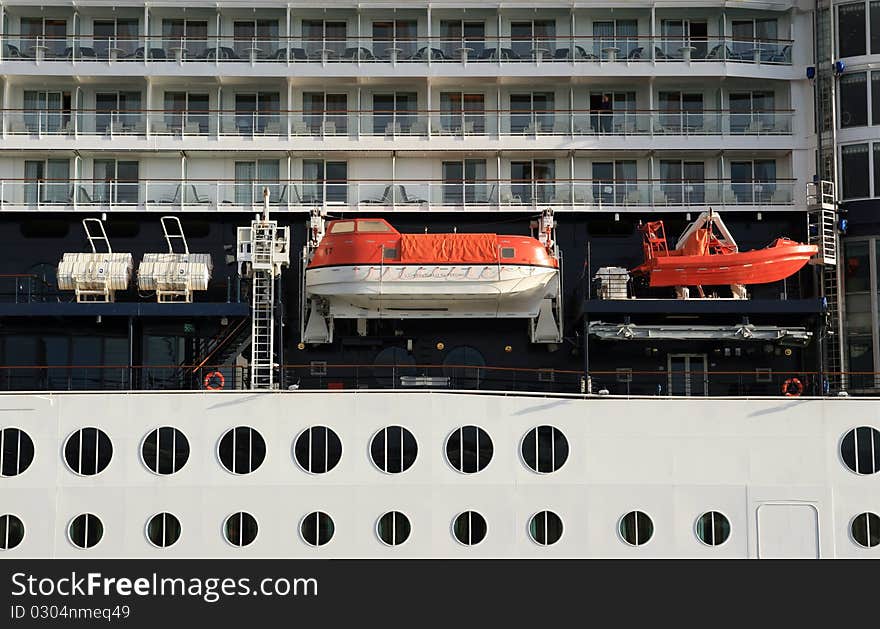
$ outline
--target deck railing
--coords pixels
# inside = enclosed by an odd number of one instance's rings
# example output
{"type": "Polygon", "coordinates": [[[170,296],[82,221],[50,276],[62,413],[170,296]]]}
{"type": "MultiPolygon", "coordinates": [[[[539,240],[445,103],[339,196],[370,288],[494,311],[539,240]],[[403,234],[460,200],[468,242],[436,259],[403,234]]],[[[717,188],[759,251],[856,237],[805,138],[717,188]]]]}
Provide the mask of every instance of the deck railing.
{"type": "Polygon", "coordinates": [[[317,111],[300,110],[270,111],[202,110],[194,111],[166,110],[62,110],[0,109],[5,135],[52,136],[95,136],[256,137],[319,137],[410,136],[425,137],[476,136],[513,137],[619,135],[623,136],[714,135],[791,135],[794,111],[788,110],[751,111],[712,110],[686,111],[664,110],[600,110],[559,108],[544,110],[483,109],[478,111],[452,111],[430,110],[396,111],[371,110],[317,111]]]}
{"type": "Polygon", "coordinates": [[[145,209],[248,210],[263,203],[263,188],[269,188],[269,204],[278,209],[299,209],[325,205],[341,210],[403,210],[439,208],[472,208],[476,209],[531,208],[548,205],[561,208],[588,209],[697,207],[788,206],[794,204],[795,180],[785,179],[746,182],[727,179],[697,181],[691,180],[644,180],[564,179],[542,180],[492,179],[474,181],[391,178],[338,181],[332,180],[258,180],[248,181],[192,179],[186,180],[153,179],[134,181],[112,180],[0,180],[0,210],[31,209],[145,209]]]}
{"type": "MultiPolygon", "coordinates": [[[[830,395],[829,381],[845,381],[850,395],[880,395],[880,372],[821,373],[800,371],[770,372],[757,370],[749,371],[634,371],[630,370],[590,371],[588,377],[580,370],[545,368],[522,368],[459,364],[433,365],[340,365],[316,361],[308,364],[285,365],[277,369],[276,378],[280,389],[321,391],[345,389],[412,390],[466,390],[634,396],[684,396],[789,397],[830,395]]],[[[0,365],[0,391],[52,390],[56,391],[159,390],[223,391],[248,389],[247,367],[224,365],[97,366],[77,365],[53,366],[20,366],[0,365]]]]}
{"type": "Polygon", "coordinates": [[[2,35],[2,61],[60,62],[233,63],[323,63],[392,63],[579,63],[602,62],[726,62],[783,65],[792,64],[793,40],[712,36],[700,37],[563,35],[550,37],[487,36],[449,39],[442,37],[335,37],[315,38],[291,37],[247,38],[223,36],[171,37],[164,36],[102,37],[91,35],[57,37],[8,33],[2,35]]]}

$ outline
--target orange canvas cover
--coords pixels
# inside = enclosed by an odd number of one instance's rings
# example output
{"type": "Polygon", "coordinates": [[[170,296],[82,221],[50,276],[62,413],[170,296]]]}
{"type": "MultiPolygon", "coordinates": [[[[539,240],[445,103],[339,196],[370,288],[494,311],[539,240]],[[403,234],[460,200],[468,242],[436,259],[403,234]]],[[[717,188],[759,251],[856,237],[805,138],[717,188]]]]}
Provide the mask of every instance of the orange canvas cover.
{"type": "Polygon", "coordinates": [[[402,263],[494,263],[498,261],[498,243],[496,234],[400,234],[400,259],[402,263]]]}
{"type": "Polygon", "coordinates": [[[710,233],[708,229],[698,229],[686,240],[682,247],[683,255],[690,256],[690,255],[699,256],[706,255],[708,251],[708,244],[710,233]]]}

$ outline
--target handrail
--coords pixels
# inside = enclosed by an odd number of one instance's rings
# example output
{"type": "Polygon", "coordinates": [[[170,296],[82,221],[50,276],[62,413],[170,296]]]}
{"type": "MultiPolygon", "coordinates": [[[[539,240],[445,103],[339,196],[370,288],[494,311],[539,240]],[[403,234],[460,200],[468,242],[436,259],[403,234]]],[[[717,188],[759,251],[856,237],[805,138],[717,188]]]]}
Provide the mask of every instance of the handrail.
{"type": "Polygon", "coordinates": [[[516,115],[577,113],[615,115],[623,116],[628,114],[651,113],[675,115],[680,114],[696,115],[726,113],[738,115],[794,114],[796,109],[756,109],[749,111],[737,111],[729,109],[707,108],[697,110],[675,109],[623,109],[619,110],[607,109],[571,108],[537,109],[519,110],[507,108],[485,108],[477,110],[457,109],[452,110],[436,109],[415,109],[411,110],[393,109],[323,109],[317,110],[295,109],[250,110],[228,109],[121,109],[103,110],[88,108],[53,109],[19,108],[0,108],[0,113],[13,112],[61,115],[92,113],[104,115],[150,113],[173,115],[183,115],[202,116],[206,114],[232,114],[240,116],[256,115],[261,116],[272,116],[286,114],[301,114],[315,117],[348,114],[375,114],[404,116],[415,114],[435,114],[447,116],[475,116],[483,114],[511,113],[516,115]]]}
{"type": "Polygon", "coordinates": [[[41,178],[37,179],[1,177],[0,181],[12,182],[19,181],[29,183],[45,182],[102,184],[111,182],[132,183],[162,182],[169,183],[234,183],[242,185],[258,185],[296,183],[314,184],[323,182],[335,184],[358,183],[436,183],[440,184],[457,183],[479,184],[488,183],[561,183],[576,182],[607,184],[632,184],[642,182],[665,183],[687,183],[691,184],[725,182],[744,185],[767,183],[793,183],[799,181],[795,178],[778,178],[770,180],[737,181],[729,178],[705,178],[700,180],[684,179],[634,178],[630,179],[614,178],[581,178],[559,177],[548,179],[534,178],[528,179],[495,178],[487,177],[476,180],[460,180],[428,178],[389,177],[380,178],[310,179],[279,179],[270,181],[257,178],[246,181],[217,178],[191,178],[181,179],[175,178],[115,179],[72,178],[62,179],[41,178]]]}

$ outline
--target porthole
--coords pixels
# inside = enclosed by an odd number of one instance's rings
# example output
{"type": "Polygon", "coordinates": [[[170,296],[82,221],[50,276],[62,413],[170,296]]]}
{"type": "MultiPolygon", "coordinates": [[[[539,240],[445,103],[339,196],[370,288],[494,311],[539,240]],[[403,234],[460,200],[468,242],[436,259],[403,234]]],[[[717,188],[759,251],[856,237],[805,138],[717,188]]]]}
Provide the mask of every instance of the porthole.
{"type": "Polygon", "coordinates": [[[524,436],[521,446],[522,459],[528,467],[539,473],[551,473],[556,471],[564,465],[568,457],[569,451],[568,441],[563,433],[555,427],[546,425],[533,428],[524,436]]]}
{"type": "Polygon", "coordinates": [[[866,548],[872,548],[880,545],[880,516],[871,512],[866,512],[858,515],[853,519],[850,525],[850,530],[852,538],[859,546],[866,548]]]}
{"type": "Polygon", "coordinates": [[[102,522],[96,515],[89,513],[85,513],[77,516],[69,523],[68,532],[69,539],[73,545],[79,548],[84,549],[92,548],[99,543],[103,536],[104,531],[102,522]]]}
{"type": "Polygon", "coordinates": [[[696,520],[695,531],[698,538],[701,542],[709,546],[717,546],[726,542],[730,534],[730,522],[724,514],[716,511],[710,511],[703,514],[696,520]]]}
{"type": "Polygon", "coordinates": [[[11,477],[23,473],[32,463],[34,455],[34,445],[29,435],[19,428],[5,428],[0,431],[0,477],[11,477]]]}
{"type": "Polygon", "coordinates": [[[67,465],[75,473],[81,475],[95,475],[104,470],[109,464],[113,453],[111,440],[103,431],[95,427],[86,427],[78,430],[69,436],[65,444],[64,454],[67,465]]]}
{"type": "Polygon", "coordinates": [[[561,539],[563,532],[563,523],[560,517],[554,512],[545,510],[535,514],[531,519],[529,523],[529,535],[534,542],[545,547],[556,543],[561,539]]]}
{"type": "Polygon", "coordinates": [[[340,461],[342,454],[342,444],[337,434],[330,428],[323,426],[313,426],[301,432],[294,442],[294,457],[298,465],[305,471],[316,474],[325,473],[333,469],[340,461]]]}
{"type": "Polygon", "coordinates": [[[167,475],[177,473],[186,463],[190,453],[189,443],[185,435],[174,427],[165,426],[157,428],[149,433],[144,440],[141,449],[143,462],[150,471],[159,475],[167,475]]]}
{"type": "Polygon", "coordinates": [[[303,539],[306,543],[312,546],[321,546],[329,542],[333,537],[335,530],[335,526],[331,517],[326,513],[319,511],[311,513],[304,517],[300,524],[300,532],[303,539]]]}
{"type": "Polygon", "coordinates": [[[370,452],[372,460],[378,469],[387,473],[402,473],[411,467],[415,461],[418,449],[416,439],[409,430],[401,426],[389,426],[376,433],[371,441],[370,452]]]}
{"type": "Polygon", "coordinates": [[[180,538],[181,532],[181,524],[177,517],[170,513],[165,512],[154,515],[148,522],[146,529],[147,538],[155,547],[164,548],[173,545],[180,538]]]}
{"type": "Polygon", "coordinates": [[[232,473],[241,475],[253,472],[263,463],[266,453],[265,441],[259,432],[252,428],[244,426],[240,426],[229,430],[223,435],[218,446],[218,455],[223,466],[232,473]]]}
{"type": "Polygon", "coordinates": [[[460,472],[469,474],[481,471],[490,463],[493,455],[493,443],[488,434],[482,429],[476,426],[463,426],[455,430],[448,438],[446,442],[446,457],[451,466],[460,472]]]}
{"type": "Polygon", "coordinates": [[[11,514],[0,515],[0,550],[6,550],[14,548],[20,544],[24,537],[25,531],[23,522],[16,516],[11,514]]]}
{"type": "Polygon", "coordinates": [[[475,511],[465,511],[457,516],[453,522],[453,534],[457,541],[464,545],[470,546],[478,544],[485,538],[487,531],[487,524],[485,518],[479,513],[475,511]]]}
{"type": "Polygon", "coordinates": [[[640,546],[648,542],[652,537],[654,530],[653,523],[650,517],[645,513],[641,511],[631,511],[622,517],[619,523],[619,533],[624,542],[633,546],[640,546]]]}
{"type": "Polygon", "coordinates": [[[231,544],[238,547],[243,547],[249,545],[256,539],[258,532],[258,527],[256,519],[250,514],[246,512],[238,512],[231,515],[225,520],[224,527],[224,538],[231,544]]]}
{"type": "Polygon", "coordinates": [[[377,533],[380,540],[385,544],[389,546],[396,546],[402,544],[409,538],[411,531],[411,525],[407,516],[400,512],[396,511],[386,512],[377,522],[377,533]]]}
{"type": "Polygon", "coordinates": [[[841,442],[840,449],[841,457],[849,469],[858,474],[865,475],[880,472],[880,431],[872,427],[862,426],[851,430],[845,434],[841,442]]]}

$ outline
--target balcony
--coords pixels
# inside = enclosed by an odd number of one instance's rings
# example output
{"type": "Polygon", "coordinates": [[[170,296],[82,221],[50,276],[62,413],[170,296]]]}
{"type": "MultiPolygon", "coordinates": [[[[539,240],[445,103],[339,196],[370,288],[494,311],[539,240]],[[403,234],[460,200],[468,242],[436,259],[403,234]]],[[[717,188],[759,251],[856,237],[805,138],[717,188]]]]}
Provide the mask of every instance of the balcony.
{"type": "Polygon", "coordinates": [[[683,111],[653,110],[630,110],[612,111],[560,109],[541,111],[490,110],[474,111],[384,111],[366,110],[309,112],[300,110],[263,112],[219,110],[196,111],[137,110],[115,111],[78,110],[74,111],[5,109],[0,111],[4,136],[90,136],[111,138],[115,136],[236,137],[292,138],[297,137],[390,137],[447,138],[455,137],[532,138],[547,136],[699,136],[712,135],[761,136],[791,136],[794,112],[790,110],[739,112],[724,110],[683,111]]]}
{"type": "Polygon", "coordinates": [[[550,206],[559,211],[680,211],[701,210],[710,204],[714,209],[745,210],[790,209],[794,204],[795,179],[760,182],[740,182],[727,179],[699,181],[557,179],[553,181],[491,180],[472,182],[454,182],[438,180],[384,180],[241,182],[226,180],[143,180],[139,181],[49,180],[31,181],[7,179],[0,181],[0,211],[105,211],[251,211],[262,204],[263,188],[270,188],[270,206],[281,211],[307,211],[316,206],[326,206],[338,211],[369,213],[392,211],[533,211],[550,206]]]}
{"type": "Polygon", "coordinates": [[[746,39],[727,37],[690,38],[655,36],[608,37],[604,36],[562,36],[521,39],[510,36],[452,40],[434,37],[415,37],[403,39],[382,39],[371,37],[324,38],[280,37],[269,39],[245,39],[222,36],[191,38],[181,37],[141,36],[134,38],[98,38],[92,35],[53,37],[13,34],[3,34],[0,62],[17,61],[68,63],[93,62],[99,63],[256,64],[399,64],[514,64],[519,63],[584,64],[604,62],[725,62],[753,64],[791,65],[794,41],[790,40],[746,39]]]}

